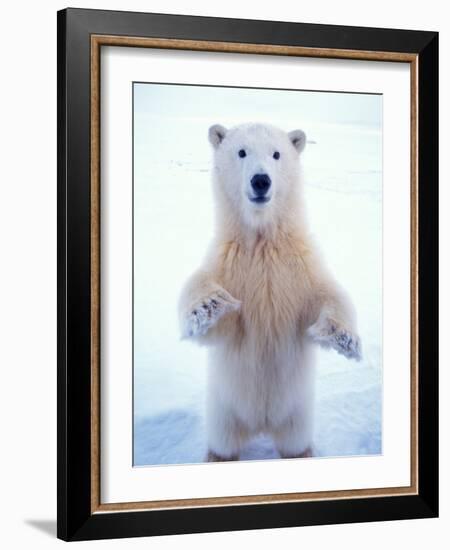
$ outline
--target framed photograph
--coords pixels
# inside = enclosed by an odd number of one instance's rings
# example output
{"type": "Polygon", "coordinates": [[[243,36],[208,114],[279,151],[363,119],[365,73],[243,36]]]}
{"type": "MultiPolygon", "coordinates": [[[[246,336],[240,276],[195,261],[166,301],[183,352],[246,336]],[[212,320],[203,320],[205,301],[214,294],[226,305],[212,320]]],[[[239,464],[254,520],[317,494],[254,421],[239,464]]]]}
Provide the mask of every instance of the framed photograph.
{"type": "Polygon", "coordinates": [[[438,34],[431,32],[73,9],[58,12],[58,536],[64,541],[431,517],[438,515],[438,219],[438,34]]]}

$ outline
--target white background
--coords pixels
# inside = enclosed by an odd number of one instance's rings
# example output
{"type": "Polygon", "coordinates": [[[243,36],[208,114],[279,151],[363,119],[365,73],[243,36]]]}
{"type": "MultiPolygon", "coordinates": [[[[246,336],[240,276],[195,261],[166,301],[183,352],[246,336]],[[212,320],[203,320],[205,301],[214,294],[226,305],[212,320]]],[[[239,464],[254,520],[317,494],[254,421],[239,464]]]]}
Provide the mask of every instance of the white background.
{"type": "MultiPolygon", "coordinates": [[[[0,408],[2,423],[2,449],[0,470],[2,543],[7,548],[49,548],[62,543],[54,539],[56,506],[56,10],[65,7],[64,3],[51,1],[44,4],[25,2],[3,9],[2,58],[2,79],[0,109],[2,155],[0,181],[1,191],[0,210],[2,263],[0,291],[1,317],[1,363],[0,408]]],[[[450,505],[448,465],[450,457],[449,402],[444,392],[450,381],[446,367],[449,363],[448,349],[442,347],[441,398],[441,519],[342,526],[315,527],[240,533],[229,533],[158,538],[151,541],[152,548],[177,548],[181,544],[186,548],[224,548],[248,545],[325,546],[368,549],[401,544],[411,549],[421,549],[432,541],[438,549],[449,536],[450,505]]],[[[254,4],[230,0],[222,6],[201,0],[186,6],[182,1],[122,2],[111,1],[77,2],[78,7],[133,10],[370,26],[437,30],[441,32],[440,80],[442,99],[450,95],[449,69],[450,57],[449,21],[444,3],[431,0],[425,5],[414,1],[407,6],[382,0],[373,5],[350,0],[338,3],[327,1],[310,5],[283,0],[254,8],[254,4]]],[[[449,216],[441,215],[442,281],[450,278],[448,251],[449,216]]],[[[448,155],[443,154],[450,148],[447,126],[441,122],[442,183],[450,180],[448,155]]],[[[85,543],[84,548],[105,545],[115,548],[131,545],[148,548],[149,539],[85,543]]],[[[441,209],[450,203],[449,187],[441,185],[441,209]]],[[[447,314],[442,314],[441,334],[443,343],[449,328],[447,314]]],[[[448,104],[443,101],[441,107],[441,121],[448,121],[448,104]]],[[[441,288],[441,304],[449,304],[448,288],[441,288]]]]}

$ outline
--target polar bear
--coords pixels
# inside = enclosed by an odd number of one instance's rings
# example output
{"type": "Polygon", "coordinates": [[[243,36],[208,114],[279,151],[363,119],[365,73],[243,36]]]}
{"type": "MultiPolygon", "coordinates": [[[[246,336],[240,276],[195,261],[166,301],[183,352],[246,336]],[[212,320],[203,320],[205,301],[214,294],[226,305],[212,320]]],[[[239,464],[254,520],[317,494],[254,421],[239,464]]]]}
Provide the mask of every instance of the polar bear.
{"type": "Polygon", "coordinates": [[[215,235],[202,267],[189,278],[180,296],[179,309],[182,337],[192,339],[209,347],[207,403],[207,461],[238,460],[240,451],[249,438],[260,433],[271,435],[281,458],[313,457],[314,367],[314,343],[333,349],[349,358],[359,360],[361,356],[361,345],[356,329],[355,311],[347,295],[327,271],[307,227],[300,174],[299,157],[306,144],[306,135],[301,129],[287,133],[269,124],[247,123],[228,129],[218,124],[209,128],[209,139],[214,151],[213,186],[216,209],[215,235]]]}

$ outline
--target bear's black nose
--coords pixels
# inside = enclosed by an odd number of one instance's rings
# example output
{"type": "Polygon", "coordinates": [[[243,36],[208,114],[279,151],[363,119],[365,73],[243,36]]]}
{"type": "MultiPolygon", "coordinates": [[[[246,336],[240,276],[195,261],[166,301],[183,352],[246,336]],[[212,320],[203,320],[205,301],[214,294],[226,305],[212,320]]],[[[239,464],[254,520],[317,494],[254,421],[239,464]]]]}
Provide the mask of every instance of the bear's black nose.
{"type": "Polygon", "coordinates": [[[260,197],[265,195],[269,189],[271,184],[270,177],[266,174],[255,174],[251,179],[251,184],[254,191],[256,195],[260,197]]]}

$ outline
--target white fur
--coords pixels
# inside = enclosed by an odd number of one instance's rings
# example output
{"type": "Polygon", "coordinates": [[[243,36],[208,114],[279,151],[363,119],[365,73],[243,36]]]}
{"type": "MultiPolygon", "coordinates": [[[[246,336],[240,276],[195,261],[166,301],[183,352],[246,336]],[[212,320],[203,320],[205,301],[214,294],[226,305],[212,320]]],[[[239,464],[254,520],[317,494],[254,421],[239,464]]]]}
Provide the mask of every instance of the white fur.
{"type": "Polygon", "coordinates": [[[303,202],[298,157],[306,144],[306,136],[300,129],[287,133],[270,125],[246,124],[228,130],[218,124],[209,129],[209,139],[214,149],[213,185],[216,202],[216,233],[202,269],[192,275],[182,292],[179,309],[182,335],[209,346],[207,425],[209,450],[223,459],[237,456],[248,438],[260,432],[271,433],[281,456],[299,456],[313,445],[314,377],[314,343],[334,349],[350,358],[360,359],[360,342],[356,332],[355,313],[347,296],[327,271],[307,228],[303,202]],[[271,185],[267,193],[268,203],[255,204],[251,180],[256,173],[270,176],[271,185]],[[245,157],[238,156],[241,149],[245,151],[245,157]],[[279,159],[274,158],[274,152],[279,152],[279,159]]]}

